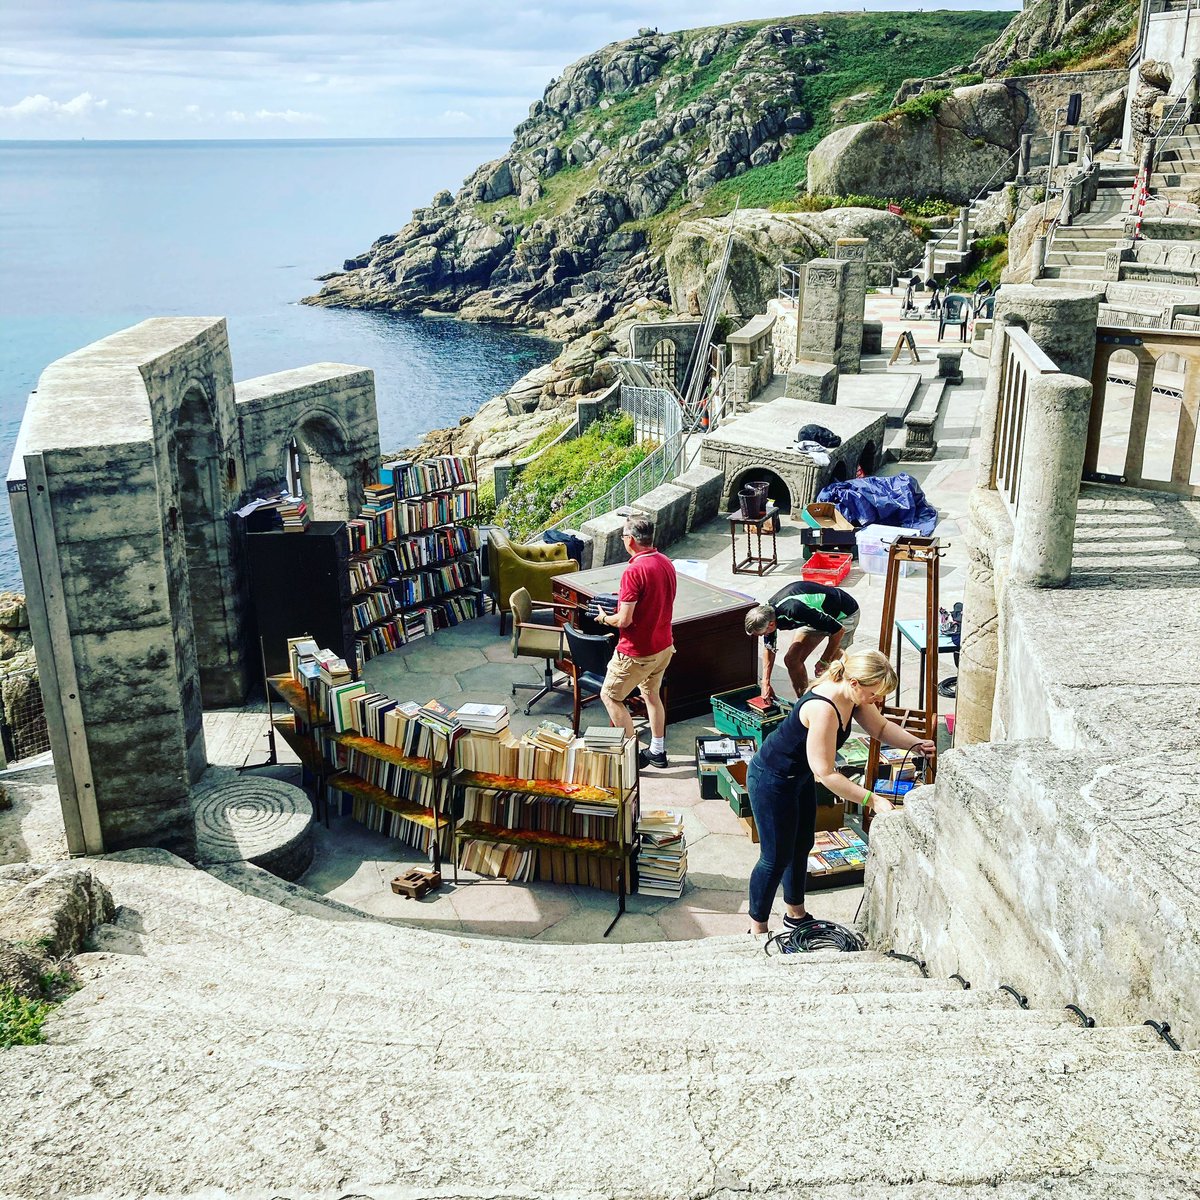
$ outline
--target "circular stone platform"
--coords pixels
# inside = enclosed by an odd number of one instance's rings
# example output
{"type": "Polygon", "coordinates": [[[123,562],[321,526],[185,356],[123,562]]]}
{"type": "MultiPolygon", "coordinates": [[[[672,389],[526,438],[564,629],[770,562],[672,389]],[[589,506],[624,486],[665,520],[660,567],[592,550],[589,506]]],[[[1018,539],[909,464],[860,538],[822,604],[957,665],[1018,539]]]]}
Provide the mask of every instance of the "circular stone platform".
{"type": "Polygon", "coordinates": [[[309,867],[313,857],[313,810],[307,794],[293,785],[269,778],[240,778],[218,784],[194,795],[192,802],[198,866],[205,867],[226,863],[249,862],[287,880],[295,880],[309,867]]]}

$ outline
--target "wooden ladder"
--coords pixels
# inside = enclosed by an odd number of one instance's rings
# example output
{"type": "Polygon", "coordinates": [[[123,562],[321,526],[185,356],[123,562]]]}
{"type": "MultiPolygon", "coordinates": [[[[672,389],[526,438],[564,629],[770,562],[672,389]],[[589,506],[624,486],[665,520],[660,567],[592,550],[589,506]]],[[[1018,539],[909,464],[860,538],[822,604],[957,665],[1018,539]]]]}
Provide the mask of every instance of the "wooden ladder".
{"type": "MultiPolygon", "coordinates": [[[[885,704],[882,709],[883,715],[909,732],[936,744],[938,713],[938,652],[940,621],[939,590],[939,563],[943,552],[937,537],[903,534],[890,544],[879,643],[880,652],[891,659],[895,630],[896,598],[902,563],[915,563],[925,565],[926,591],[925,619],[926,645],[923,659],[925,703],[922,709],[885,704]]],[[[881,742],[871,738],[863,787],[873,789],[881,760],[881,742]]],[[[936,753],[929,758],[925,779],[931,784],[936,776],[936,753]]],[[[871,813],[863,813],[863,829],[869,828],[871,813]]]]}

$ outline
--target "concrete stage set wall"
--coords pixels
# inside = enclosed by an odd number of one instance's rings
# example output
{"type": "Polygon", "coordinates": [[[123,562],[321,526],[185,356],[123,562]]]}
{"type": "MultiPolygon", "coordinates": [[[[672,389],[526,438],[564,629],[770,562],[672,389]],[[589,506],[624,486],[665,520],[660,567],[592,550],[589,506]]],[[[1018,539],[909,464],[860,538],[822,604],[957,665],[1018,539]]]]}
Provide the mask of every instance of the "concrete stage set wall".
{"type": "Polygon", "coordinates": [[[201,709],[240,703],[259,671],[257,649],[248,648],[248,608],[232,512],[250,496],[282,487],[294,438],[305,492],[314,519],[343,520],[357,512],[362,487],[379,463],[379,441],[372,372],[338,364],[320,364],[234,385],[224,319],[159,317],[113,335],[47,366],[28,402],[7,482],[69,848],[75,855],[157,844],[189,858],[195,848],[188,794],[207,766],[201,709]]]}

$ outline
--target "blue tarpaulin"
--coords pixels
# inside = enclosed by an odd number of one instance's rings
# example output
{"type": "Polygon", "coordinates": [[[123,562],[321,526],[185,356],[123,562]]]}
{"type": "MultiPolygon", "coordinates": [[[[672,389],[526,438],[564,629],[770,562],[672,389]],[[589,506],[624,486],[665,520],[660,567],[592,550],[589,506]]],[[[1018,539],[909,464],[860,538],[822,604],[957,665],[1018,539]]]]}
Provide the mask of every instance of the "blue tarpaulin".
{"type": "Polygon", "coordinates": [[[844,516],[857,527],[874,523],[918,529],[924,535],[932,534],[938,519],[936,509],[930,505],[916,480],[907,473],[883,477],[873,476],[832,483],[822,490],[817,499],[821,502],[832,502],[844,516]]]}

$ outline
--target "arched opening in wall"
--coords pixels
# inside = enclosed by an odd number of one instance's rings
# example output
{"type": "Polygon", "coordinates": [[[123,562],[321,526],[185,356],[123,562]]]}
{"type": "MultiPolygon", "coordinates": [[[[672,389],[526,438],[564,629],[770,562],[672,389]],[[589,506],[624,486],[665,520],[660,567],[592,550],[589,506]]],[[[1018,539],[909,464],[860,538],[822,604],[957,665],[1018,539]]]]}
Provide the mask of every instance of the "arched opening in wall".
{"type": "Polygon", "coordinates": [[[843,482],[847,480],[849,474],[846,464],[843,460],[839,459],[833,464],[832,473],[832,480],[836,482],[843,482]]]}
{"type": "Polygon", "coordinates": [[[863,476],[869,476],[874,474],[876,469],[876,447],[873,440],[868,440],[859,454],[857,465],[863,476]]]}
{"type": "Polygon", "coordinates": [[[1175,352],[1158,355],[1154,362],[1148,409],[1145,420],[1145,438],[1140,469],[1141,478],[1151,481],[1165,482],[1172,480],[1176,440],[1179,428],[1186,366],[1184,359],[1175,352]]]}
{"type": "Polygon", "coordinates": [[[240,657],[234,647],[234,603],[230,585],[228,529],[222,515],[227,507],[223,468],[225,459],[219,447],[211,402],[202,387],[192,386],[179,406],[172,438],[172,465],[178,489],[177,527],[181,527],[184,552],[181,568],[186,574],[187,587],[178,587],[175,595],[188,597],[190,630],[181,610],[176,616],[177,663],[185,709],[190,705],[189,689],[199,684],[201,704],[212,708],[242,700],[240,657]]]}
{"type": "Polygon", "coordinates": [[[676,372],[677,366],[677,349],[673,340],[666,338],[661,338],[653,347],[651,353],[651,359],[662,378],[669,381],[677,386],[676,372]]]}
{"type": "Polygon", "coordinates": [[[768,483],[768,498],[770,503],[778,508],[781,513],[790,513],[792,506],[792,500],[790,490],[782,478],[773,472],[760,468],[750,468],[735,478],[731,488],[730,504],[732,508],[737,508],[739,503],[739,492],[742,487],[752,483],[764,482],[768,483]]]}
{"type": "MultiPolygon", "coordinates": [[[[1131,428],[1140,373],[1143,377],[1143,389],[1148,388],[1154,362],[1145,354],[1146,364],[1139,365],[1139,355],[1127,348],[1121,348],[1111,353],[1106,368],[1098,447],[1095,470],[1098,474],[1120,478],[1125,476],[1131,428]]],[[[1103,352],[1103,347],[1098,347],[1098,353],[1103,352]]]]}
{"type": "Polygon", "coordinates": [[[305,498],[310,520],[345,520],[358,500],[359,481],[347,479],[335,463],[347,461],[346,439],[340,428],[329,417],[316,417],[308,420],[298,427],[285,453],[283,472],[291,488],[294,474],[299,493],[305,498]]]}

